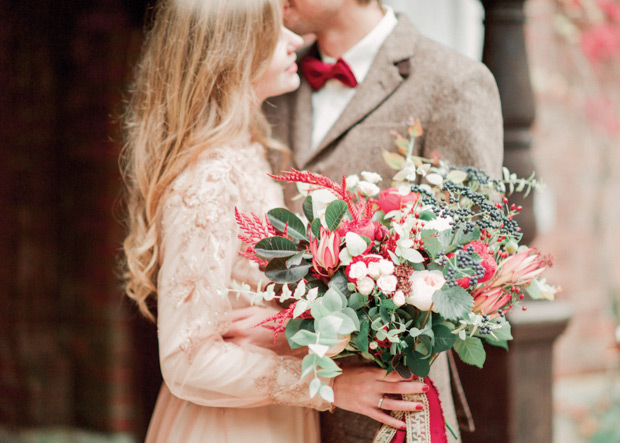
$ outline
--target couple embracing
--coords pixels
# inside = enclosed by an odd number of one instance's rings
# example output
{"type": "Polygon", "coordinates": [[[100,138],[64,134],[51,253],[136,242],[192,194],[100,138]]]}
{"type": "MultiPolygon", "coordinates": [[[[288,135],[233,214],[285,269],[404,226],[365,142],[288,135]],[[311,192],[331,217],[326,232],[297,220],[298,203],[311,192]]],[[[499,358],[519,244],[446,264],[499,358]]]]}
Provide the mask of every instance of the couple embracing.
{"type": "MultiPolygon", "coordinates": [[[[295,211],[292,190],[282,188],[268,177],[269,172],[292,166],[326,175],[332,179],[370,169],[390,178],[380,152],[393,146],[392,132],[405,130],[410,116],[420,119],[425,134],[417,143],[418,155],[437,154],[453,164],[474,166],[499,175],[502,161],[502,123],[497,87],[485,67],[421,36],[408,20],[375,0],[162,0],[156,9],[153,25],[146,39],[125,118],[126,144],[122,160],[127,189],[126,290],[144,315],[157,322],[160,362],[164,380],[147,435],[148,442],[370,442],[379,422],[401,429],[405,424],[388,413],[395,410],[415,411],[421,405],[396,399],[392,394],[425,392],[427,386],[364,364],[343,365],[342,375],[330,380],[335,396],[333,406],[317,396],[309,399],[307,382],[300,380],[302,354],[290,350],[283,336],[274,343],[271,331],[252,327],[280,310],[276,305],[253,306],[243,297],[222,298],[216,290],[230,286],[231,279],[257,285],[261,277],[259,270],[237,253],[242,247],[235,221],[235,209],[259,214],[287,204],[295,211]],[[313,42],[305,46],[301,36],[313,35],[313,42]]],[[[445,355],[433,367],[430,375],[438,386],[446,421],[456,424],[445,355]]]]}

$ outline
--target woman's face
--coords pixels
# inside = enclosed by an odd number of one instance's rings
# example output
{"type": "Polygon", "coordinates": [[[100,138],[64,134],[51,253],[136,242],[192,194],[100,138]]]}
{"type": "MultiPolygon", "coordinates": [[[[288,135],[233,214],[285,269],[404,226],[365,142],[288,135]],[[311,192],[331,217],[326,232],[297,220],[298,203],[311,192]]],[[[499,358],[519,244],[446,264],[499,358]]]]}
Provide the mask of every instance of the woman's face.
{"type": "Polygon", "coordinates": [[[303,42],[301,37],[282,27],[276,48],[272,56],[267,69],[261,77],[255,84],[255,88],[258,99],[262,102],[269,97],[280,95],[294,90],[299,87],[300,81],[297,71],[296,56],[295,51],[300,48],[303,42]]]}

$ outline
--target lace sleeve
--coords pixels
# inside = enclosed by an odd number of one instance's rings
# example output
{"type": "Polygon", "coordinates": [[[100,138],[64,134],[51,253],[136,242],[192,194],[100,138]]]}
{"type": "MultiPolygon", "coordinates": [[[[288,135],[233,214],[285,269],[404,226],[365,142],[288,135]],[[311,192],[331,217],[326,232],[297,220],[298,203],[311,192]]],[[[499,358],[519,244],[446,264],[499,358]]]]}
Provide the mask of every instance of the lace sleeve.
{"type": "Polygon", "coordinates": [[[320,410],[328,409],[329,405],[317,397],[310,399],[307,385],[310,380],[299,381],[302,360],[290,357],[281,357],[269,350],[256,347],[242,347],[223,341],[222,336],[231,325],[231,302],[218,294],[217,289],[229,287],[233,264],[240,246],[234,216],[234,207],[240,205],[239,183],[230,167],[210,161],[203,170],[193,174],[183,174],[174,184],[166,199],[162,218],[161,265],[158,277],[158,329],[160,360],[163,377],[170,391],[176,396],[201,405],[217,407],[251,407],[274,403],[313,407],[320,410]]]}

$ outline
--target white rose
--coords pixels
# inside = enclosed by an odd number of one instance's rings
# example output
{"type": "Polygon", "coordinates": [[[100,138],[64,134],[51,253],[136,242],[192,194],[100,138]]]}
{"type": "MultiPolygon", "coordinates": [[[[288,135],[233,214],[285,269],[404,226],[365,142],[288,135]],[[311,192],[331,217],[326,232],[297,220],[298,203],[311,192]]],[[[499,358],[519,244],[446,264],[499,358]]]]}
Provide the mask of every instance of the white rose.
{"type": "Polygon", "coordinates": [[[394,273],[394,265],[392,261],[384,259],[382,259],[379,263],[379,267],[381,274],[386,275],[390,275],[394,273]]]}
{"type": "Polygon", "coordinates": [[[376,280],[377,279],[381,276],[381,271],[379,262],[370,262],[368,265],[368,275],[372,278],[376,280]]]}
{"type": "Polygon", "coordinates": [[[360,261],[351,265],[349,273],[349,277],[356,280],[361,279],[367,276],[368,270],[364,262],[360,261]]]}
{"type": "Polygon", "coordinates": [[[369,345],[369,349],[374,350],[376,350],[378,347],[378,343],[376,341],[372,341],[369,345]]]}
{"type": "Polygon", "coordinates": [[[428,271],[414,271],[410,277],[411,292],[406,299],[407,303],[412,305],[421,310],[428,311],[431,307],[433,294],[443,286],[445,282],[445,279],[441,271],[428,271]]]}
{"type": "Polygon", "coordinates": [[[378,174],[374,172],[364,171],[360,173],[362,177],[365,181],[375,184],[381,181],[382,177],[378,174]]]}
{"type": "Polygon", "coordinates": [[[397,280],[396,276],[392,275],[382,275],[377,281],[377,285],[382,292],[387,295],[392,294],[396,290],[397,280]]]}
{"type": "Polygon", "coordinates": [[[358,176],[354,174],[346,177],[345,181],[346,183],[346,187],[347,189],[351,189],[355,188],[358,184],[360,180],[358,176]]]}
{"type": "Polygon", "coordinates": [[[424,229],[433,229],[440,232],[452,228],[452,224],[453,219],[449,216],[445,217],[438,217],[432,220],[424,222],[424,229]]]}
{"type": "Polygon", "coordinates": [[[375,286],[374,282],[371,278],[367,277],[357,280],[356,284],[358,292],[362,294],[363,295],[369,295],[373,290],[375,286]]]}
{"type": "Polygon", "coordinates": [[[367,181],[360,181],[358,185],[358,188],[362,195],[363,195],[367,197],[372,197],[378,195],[380,191],[380,188],[376,185],[367,181]]]}
{"type": "Polygon", "coordinates": [[[394,294],[393,298],[392,299],[394,303],[398,308],[406,303],[406,298],[402,290],[397,290],[394,294]]]}

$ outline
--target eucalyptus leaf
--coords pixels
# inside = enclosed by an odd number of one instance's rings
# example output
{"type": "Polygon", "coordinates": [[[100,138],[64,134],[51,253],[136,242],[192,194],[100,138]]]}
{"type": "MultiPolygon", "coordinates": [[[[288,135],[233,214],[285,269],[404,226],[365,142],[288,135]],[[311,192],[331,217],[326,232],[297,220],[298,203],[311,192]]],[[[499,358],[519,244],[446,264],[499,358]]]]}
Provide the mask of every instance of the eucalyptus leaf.
{"type": "Polygon", "coordinates": [[[321,398],[330,403],[334,403],[334,394],[333,390],[330,386],[326,385],[322,385],[320,388],[319,394],[321,398]]]}
{"type": "Polygon", "coordinates": [[[294,343],[298,344],[300,346],[307,346],[316,343],[317,338],[317,334],[304,329],[301,329],[296,333],[292,336],[290,340],[294,343]]]}
{"type": "Polygon", "coordinates": [[[314,378],[310,383],[309,388],[310,392],[310,396],[311,398],[315,397],[321,387],[322,383],[320,379],[318,378],[314,378]]]}
{"type": "Polygon", "coordinates": [[[454,345],[454,349],[463,362],[482,368],[483,365],[486,358],[486,354],[482,342],[479,338],[467,336],[465,340],[457,340],[454,345]]]}
{"type": "Polygon", "coordinates": [[[341,310],[343,306],[342,299],[338,293],[334,289],[330,288],[324,295],[321,300],[324,307],[328,310],[333,312],[337,312],[341,310]]]}
{"type": "Polygon", "coordinates": [[[327,207],[325,215],[325,220],[327,228],[332,231],[336,231],[338,228],[343,218],[347,211],[347,205],[344,201],[340,200],[335,200],[327,207]]]}
{"type": "Polygon", "coordinates": [[[282,232],[286,231],[288,236],[299,241],[303,240],[307,240],[305,227],[302,221],[294,214],[290,211],[284,208],[276,208],[267,212],[267,216],[272,225],[278,230],[282,232]]]}

